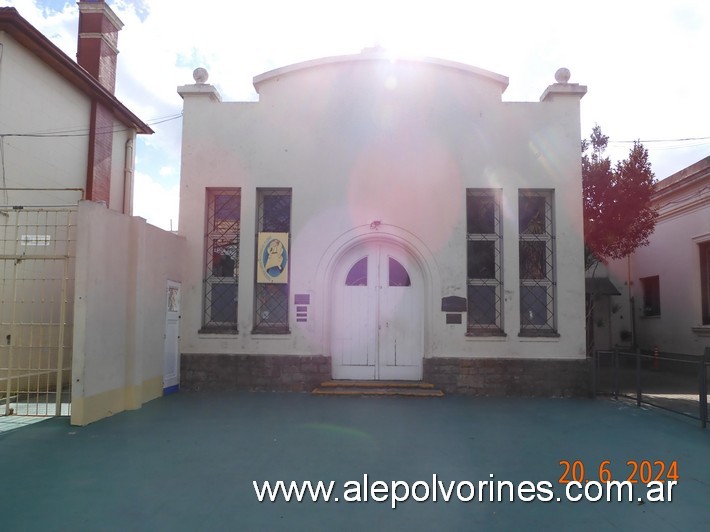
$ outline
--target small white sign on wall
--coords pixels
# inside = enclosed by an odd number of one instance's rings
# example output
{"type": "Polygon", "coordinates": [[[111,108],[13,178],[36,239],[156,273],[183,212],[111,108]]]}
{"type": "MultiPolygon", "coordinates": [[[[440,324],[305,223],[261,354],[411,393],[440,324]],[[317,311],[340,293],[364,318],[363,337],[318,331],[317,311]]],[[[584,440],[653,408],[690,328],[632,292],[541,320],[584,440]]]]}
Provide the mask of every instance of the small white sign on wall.
{"type": "Polygon", "coordinates": [[[51,241],[51,235],[41,235],[29,234],[27,235],[21,235],[20,243],[24,246],[49,246],[51,241]]]}

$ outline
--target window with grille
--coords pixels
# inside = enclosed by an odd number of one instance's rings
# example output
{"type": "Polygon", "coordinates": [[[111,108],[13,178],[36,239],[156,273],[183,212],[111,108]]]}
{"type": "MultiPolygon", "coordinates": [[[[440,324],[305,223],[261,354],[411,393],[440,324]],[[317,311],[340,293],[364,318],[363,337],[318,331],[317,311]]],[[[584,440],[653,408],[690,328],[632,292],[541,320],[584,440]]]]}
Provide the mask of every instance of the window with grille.
{"type": "Polygon", "coordinates": [[[205,274],[203,286],[204,299],[203,324],[202,332],[215,332],[224,331],[235,332],[237,328],[237,310],[239,275],[239,253],[241,198],[240,189],[207,189],[207,213],[205,243],[205,274]]]}
{"type": "Polygon", "coordinates": [[[702,325],[710,325],[710,242],[704,242],[699,244],[700,262],[702,310],[702,325]]]}
{"type": "Polygon", "coordinates": [[[640,278],[643,292],[643,317],[660,316],[661,312],[660,301],[660,287],[659,276],[650,276],[652,277],[640,278]]]}
{"type": "MultiPolygon", "coordinates": [[[[255,285],[255,303],[254,332],[260,333],[289,334],[289,282],[279,283],[263,283],[256,280],[255,285]]],[[[290,238],[291,208],[291,189],[257,189],[257,251],[259,233],[288,233],[290,238]]],[[[285,253],[289,254],[291,250],[287,249],[285,253]]]]}
{"type": "Polygon", "coordinates": [[[528,190],[520,190],[518,201],[520,298],[521,336],[557,336],[556,327],[555,261],[554,235],[553,196],[552,191],[528,190]]]}
{"type": "Polygon", "coordinates": [[[468,302],[467,323],[467,335],[496,335],[503,334],[502,311],[502,294],[503,290],[502,273],[502,227],[500,213],[500,191],[491,189],[467,189],[466,200],[467,230],[467,298],[468,302]]]}

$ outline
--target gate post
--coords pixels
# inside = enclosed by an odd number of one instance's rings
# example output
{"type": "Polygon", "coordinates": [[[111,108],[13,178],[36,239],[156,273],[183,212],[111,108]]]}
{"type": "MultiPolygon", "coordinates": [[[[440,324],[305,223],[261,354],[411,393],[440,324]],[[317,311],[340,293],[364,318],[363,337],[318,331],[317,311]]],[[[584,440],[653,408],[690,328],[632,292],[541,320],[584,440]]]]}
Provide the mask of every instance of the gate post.
{"type": "Polygon", "coordinates": [[[642,397],[641,386],[641,354],[639,349],[637,347],[636,352],[636,396],[637,406],[641,406],[642,397]]]}
{"type": "Polygon", "coordinates": [[[706,428],[707,424],[708,411],[707,396],[708,391],[707,386],[707,371],[708,363],[710,360],[710,347],[706,347],[704,353],[701,357],[699,367],[699,403],[701,424],[702,428],[706,428]]]}
{"type": "Polygon", "coordinates": [[[17,337],[16,323],[17,307],[17,269],[18,259],[16,258],[18,254],[19,228],[19,215],[17,211],[13,211],[15,215],[15,224],[14,239],[12,253],[12,271],[13,271],[11,292],[12,294],[12,306],[10,322],[10,333],[8,341],[7,381],[6,382],[6,394],[5,415],[10,415],[10,402],[12,391],[14,356],[13,347],[17,337]]]}
{"type": "Polygon", "coordinates": [[[613,382],[613,394],[615,399],[618,400],[619,390],[619,363],[618,348],[614,348],[612,352],[612,360],[613,382]]]}
{"type": "Polygon", "coordinates": [[[55,400],[55,416],[61,416],[61,410],[63,390],[63,376],[64,354],[65,320],[66,322],[66,307],[67,301],[66,294],[67,288],[68,266],[69,259],[67,254],[63,262],[64,264],[61,286],[59,325],[58,343],[57,366],[55,391],[56,389],[55,400]]]}

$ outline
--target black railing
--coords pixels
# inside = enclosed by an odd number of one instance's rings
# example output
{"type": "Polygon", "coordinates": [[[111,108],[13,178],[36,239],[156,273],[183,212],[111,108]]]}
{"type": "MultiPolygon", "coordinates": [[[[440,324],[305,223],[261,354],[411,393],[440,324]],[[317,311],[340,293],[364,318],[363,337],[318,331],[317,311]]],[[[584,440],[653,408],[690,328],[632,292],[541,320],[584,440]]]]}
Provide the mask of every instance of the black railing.
{"type": "Polygon", "coordinates": [[[638,406],[645,404],[671,411],[700,421],[704,429],[708,422],[708,372],[710,368],[710,346],[699,356],[675,355],[656,352],[650,353],[600,350],[595,352],[593,358],[592,386],[594,395],[608,395],[617,399],[621,397],[635,400],[638,406]]]}

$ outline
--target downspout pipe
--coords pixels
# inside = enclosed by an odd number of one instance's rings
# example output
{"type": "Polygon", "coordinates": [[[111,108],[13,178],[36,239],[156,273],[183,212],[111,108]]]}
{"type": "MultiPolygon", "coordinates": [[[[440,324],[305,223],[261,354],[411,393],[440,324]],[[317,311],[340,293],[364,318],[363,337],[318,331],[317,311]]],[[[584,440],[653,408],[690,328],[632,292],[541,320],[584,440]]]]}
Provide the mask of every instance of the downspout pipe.
{"type": "Polygon", "coordinates": [[[133,202],[134,180],[134,149],[135,131],[131,137],[126,142],[125,147],[124,170],[124,184],[123,207],[123,213],[129,216],[133,214],[133,202]]]}

